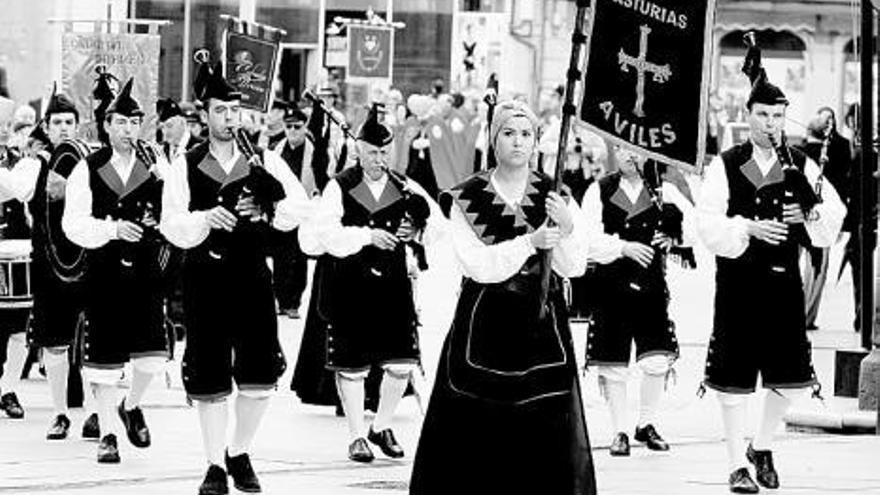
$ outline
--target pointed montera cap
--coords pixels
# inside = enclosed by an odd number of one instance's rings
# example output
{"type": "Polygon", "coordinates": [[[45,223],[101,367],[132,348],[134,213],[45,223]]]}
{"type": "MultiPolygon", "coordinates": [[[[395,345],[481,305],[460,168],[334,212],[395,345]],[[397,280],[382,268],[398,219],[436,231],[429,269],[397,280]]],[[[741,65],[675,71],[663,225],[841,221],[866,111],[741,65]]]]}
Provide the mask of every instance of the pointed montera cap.
{"type": "Polygon", "coordinates": [[[357,139],[379,147],[385,146],[392,142],[393,138],[393,132],[385,125],[379,122],[380,103],[373,103],[371,108],[365,121],[358,132],[357,139]]]}
{"type": "Polygon", "coordinates": [[[78,120],[79,116],[78,111],[74,103],[65,95],[57,92],[57,83],[53,87],[53,91],[50,97],[44,114],[46,119],[52,114],[63,113],[73,113],[78,120]]]}
{"type": "Polygon", "coordinates": [[[207,60],[201,63],[197,74],[193,84],[193,89],[195,97],[205,103],[212,98],[224,101],[241,100],[242,94],[225,79],[222,74],[222,67],[219,61],[213,65],[207,60]]]}
{"type": "Polygon", "coordinates": [[[134,79],[130,78],[115,99],[106,110],[105,114],[115,113],[129,117],[142,117],[144,113],[139,104],[131,95],[134,79]]]}
{"type": "Polygon", "coordinates": [[[782,90],[768,81],[766,72],[762,65],[761,58],[761,51],[755,41],[754,32],[746,33],[745,41],[748,48],[742,68],[742,72],[748,76],[752,86],[746,105],[750,110],[754,103],[758,103],[770,105],[775,105],[779,104],[788,105],[789,102],[782,90]]]}

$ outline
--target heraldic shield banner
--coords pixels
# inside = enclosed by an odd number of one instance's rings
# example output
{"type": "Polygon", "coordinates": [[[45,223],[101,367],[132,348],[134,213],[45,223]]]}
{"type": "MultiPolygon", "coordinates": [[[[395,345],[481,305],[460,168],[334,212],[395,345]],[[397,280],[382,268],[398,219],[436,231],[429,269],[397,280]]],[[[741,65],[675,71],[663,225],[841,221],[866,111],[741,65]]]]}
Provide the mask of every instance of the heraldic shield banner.
{"type": "Polygon", "coordinates": [[[639,151],[656,160],[688,168],[701,168],[704,154],[712,38],[715,4],[713,0],[593,0],[589,25],[583,95],[578,114],[590,129],[616,144],[639,151]]]}
{"type": "Polygon", "coordinates": [[[391,77],[391,65],[393,29],[387,27],[348,25],[349,47],[348,72],[347,77],[357,79],[387,79],[391,77]]]}

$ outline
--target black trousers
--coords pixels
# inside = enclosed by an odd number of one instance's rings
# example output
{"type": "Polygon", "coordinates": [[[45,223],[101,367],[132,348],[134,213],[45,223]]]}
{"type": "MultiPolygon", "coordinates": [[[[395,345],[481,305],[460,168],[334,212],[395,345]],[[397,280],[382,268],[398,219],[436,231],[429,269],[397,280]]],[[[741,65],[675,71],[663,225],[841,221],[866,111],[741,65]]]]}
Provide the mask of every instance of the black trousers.
{"type": "Polygon", "coordinates": [[[307,285],[307,256],[301,251],[297,237],[298,228],[290,232],[273,232],[273,243],[271,256],[273,263],[273,285],[279,310],[299,309],[303,293],[307,285]]]}

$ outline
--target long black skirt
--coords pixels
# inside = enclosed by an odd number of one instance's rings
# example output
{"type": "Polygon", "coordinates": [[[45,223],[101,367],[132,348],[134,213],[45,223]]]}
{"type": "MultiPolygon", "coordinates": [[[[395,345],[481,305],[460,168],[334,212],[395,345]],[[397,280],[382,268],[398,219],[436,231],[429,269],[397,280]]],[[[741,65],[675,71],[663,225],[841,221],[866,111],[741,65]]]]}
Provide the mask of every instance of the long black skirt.
{"type": "Polygon", "coordinates": [[[588,495],[596,493],[594,469],[582,403],[572,342],[564,303],[558,290],[551,292],[552,317],[540,324],[521,312],[533,311],[537,305],[527,303],[535,297],[512,294],[498,284],[488,286],[465,281],[453,324],[444,344],[431,399],[418,446],[410,486],[411,495],[513,493],[559,495],[588,495]]]}

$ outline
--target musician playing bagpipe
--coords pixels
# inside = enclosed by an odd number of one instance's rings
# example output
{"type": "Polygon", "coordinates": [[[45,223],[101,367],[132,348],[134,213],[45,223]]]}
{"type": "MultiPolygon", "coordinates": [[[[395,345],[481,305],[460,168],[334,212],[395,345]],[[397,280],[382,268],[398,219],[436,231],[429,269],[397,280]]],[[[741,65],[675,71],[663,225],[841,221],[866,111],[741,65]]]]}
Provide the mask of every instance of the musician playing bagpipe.
{"type": "Polygon", "coordinates": [[[407,264],[406,243],[419,239],[424,231],[429,238],[436,234],[442,217],[437,206],[418,184],[389,169],[394,136],[390,129],[378,121],[378,108],[374,105],[358,134],[356,148],[359,166],[349,168],[336,175],[325,188],[315,215],[311,221],[323,250],[335,258],[331,276],[322,275],[322,283],[326,284],[322,294],[329,309],[326,368],[336,372],[337,389],[349,424],[350,437],[349,458],[357,462],[371,462],[374,457],[366,439],[379,446],[385,455],[396,458],[404,455],[391,430],[392,415],[420,361],[416,314],[407,264]],[[366,377],[373,366],[384,369],[377,414],[368,433],[364,423],[364,391],[366,377]]]}
{"type": "Polygon", "coordinates": [[[708,165],[697,203],[698,236],[716,257],[716,288],[714,321],[705,368],[704,385],[718,391],[730,465],[729,488],[736,493],[756,493],[759,489],[748,472],[746,460],[755,465],[758,484],[771,489],[780,486],[771,453],[772,436],[791,401],[802,390],[812,386],[818,396],[818,385],[811,360],[811,348],[805,332],[804,297],[799,269],[799,245],[830,246],[838,236],[846,210],[832,184],[825,180],[819,197],[815,186],[822,180],[817,163],[795,150],[787,147],[783,130],[788,101],[781,90],[769,82],[761,65],[760,52],[751,39],[743,70],[753,84],[746,105],[750,134],[749,140],[722,153],[708,165]],[[744,444],[747,394],[754,392],[759,373],[766,393],[759,429],[747,450],[744,444]]]}
{"type": "Polygon", "coordinates": [[[241,94],[222,77],[219,64],[214,68],[204,56],[194,84],[194,94],[204,103],[210,138],[175,161],[164,192],[161,230],[174,245],[187,250],[183,266],[184,308],[188,339],[181,372],[188,398],[197,405],[209,467],[199,493],[224,495],[228,491],[227,469],[239,491],[258,492],[261,487],[249,460],[250,447],[277,381],[287,365],[278,338],[272,276],[266,261],[268,252],[267,235],[269,228],[291,232],[307,213],[308,200],[302,186],[282,159],[274,152],[252,147],[246,139],[239,139],[241,118],[241,94]],[[235,385],[238,390],[235,409],[237,415],[232,441],[226,450],[227,401],[235,385]]]}
{"type": "Polygon", "coordinates": [[[162,178],[167,175],[168,165],[159,150],[138,139],[144,113],[139,104],[131,95],[134,80],[130,79],[104,112],[104,128],[109,142],[76,165],[68,178],[62,227],[69,239],[87,250],[90,264],[85,276],[85,319],[83,365],[85,378],[91,383],[97,403],[102,436],[98,449],[98,463],[118,463],[120,459],[115,431],[117,413],[133,446],[147,448],[152,440],[139,405],[153,377],[163,371],[169,353],[164,327],[161,259],[164,241],[157,229],[161,206],[162,178]],[[132,369],[132,385],[129,393],[119,404],[116,412],[117,382],[121,379],[124,365],[130,361],[132,369]]]}
{"type": "MultiPolygon", "coordinates": [[[[76,338],[76,330],[83,304],[81,278],[84,266],[81,261],[81,250],[66,239],[61,228],[61,218],[65,202],[66,180],[72,169],[72,162],[81,160],[90,151],[87,145],[74,139],[81,116],[72,101],[63,94],[53,92],[49,99],[44,117],[31,133],[31,155],[22,158],[12,170],[0,169],[0,200],[14,199],[27,205],[33,221],[31,241],[32,245],[31,287],[33,296],[31,327],[29,337],[30,345],[43,350],[43,357],[54,413],[47,435],[48,440],[60,440],[66,438],[71,424],[68,407],[68,383],[71,383],[70,397],[81,396],[79,372],[70,366],[72,349],[76,338]]],[[[83,437],[98,438],[97,416],[91,415],[83,429],[83,437]]]]}
{"type": "Polygon", "coordinates": [[[634,152],[609,144],[609,161],[616,163],[618,170],[600,179],[586,190],[582,208],[592,231],[600,233],[591,244],[589,256],[599,263],[595,273],[596,299],[587,341],[586,365],[597,367],[600,388],[610,409],[614,434],[610,452],[613,456],[626,456],[630,453],[629,439],[626,433],[627,385],[632,347],[635,342],[635,359],[643,375],[640,388],[640,414],[634,437],[652,450],[668,450],[669,446],[656,430],[657,415],[667,376],[680,352],[673,325],[668,314],[669,292],[666,280],[666,260],[671,249],[680,249],[685,240],[686,225],[693,225],[693,206],[676,186],[661,179],[657,164],[634,152]]]}

